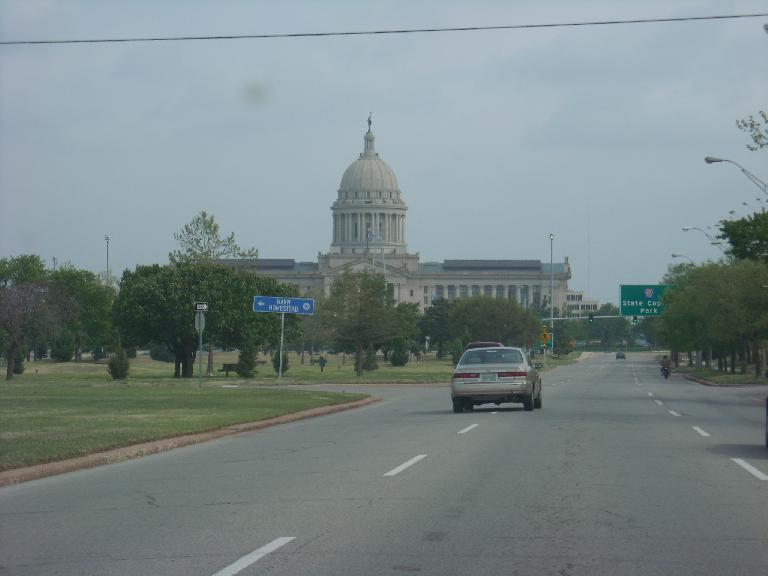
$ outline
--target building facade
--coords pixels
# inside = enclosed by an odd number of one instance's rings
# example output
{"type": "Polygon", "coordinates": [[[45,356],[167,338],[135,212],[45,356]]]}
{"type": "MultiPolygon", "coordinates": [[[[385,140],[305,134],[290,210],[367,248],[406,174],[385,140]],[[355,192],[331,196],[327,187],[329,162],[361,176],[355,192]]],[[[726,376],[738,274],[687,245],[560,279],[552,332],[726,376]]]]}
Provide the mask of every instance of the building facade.
{"type": "Polygon", "coordinates": [[[406,240],[406,206],[394,172],[375,150],[375,139],[369,118],[362,154],[345,170],[332,207],[332,239],[329,252],[318,254],[318,262],[297,262],[292,259],[228,259],[220,262],[296,285],[302,294],[328,294],[335,278],[346,271],[372,270],[382,273],[391,286],[397,301],[416,303],[423,309],[428,308],[433,300],[440,298],[451,300],[476,296],[513,299],[526,308],[533,306],[548,306],[551,282],[554,287],[555,306],[561,307],[566,300],[567,284],[572,275],[567,256],[562,263],[549,264],[536,260],[447,260],[441,262],[420,262],[420,256],[409,252],[406,240]]]}

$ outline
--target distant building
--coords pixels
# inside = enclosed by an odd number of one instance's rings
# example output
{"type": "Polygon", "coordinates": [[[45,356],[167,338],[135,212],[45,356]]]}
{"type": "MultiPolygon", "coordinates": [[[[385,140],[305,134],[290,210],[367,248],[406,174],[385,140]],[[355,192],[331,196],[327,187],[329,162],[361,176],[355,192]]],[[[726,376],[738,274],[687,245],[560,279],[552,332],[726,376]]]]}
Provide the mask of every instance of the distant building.
{"type": "Polygon", "coordinates": [[[567,282],[571,277],[571,269],[567,256],[564,262],[551,265],[537,260],[445,260],[441,262],[420,262],[419,254],[408,253],[406,238],[406,207],[394,172],[375,150],[369,118],[369,127],[364,136],[364,151],[344,172],[332,207],[332,241],[328,253],[319,253],[317,262],[297,262],[292,259],[229,259],[220,262],[296,285],[302,294],[310,292],[328,294],[335,278],[346,271],[373,270],[383,273],[398,302],[418,303],[423,310],[429,307],[434,299],[443,298],[450,300],[478,296],[513,299],[526,308],[539,305],[548,306],[551,280],[554,280],[554,305],[561,307],[566,300],[567,282]]]}
{"type": "Polygon", "coordinates": [[[572,316],[586,316],[590,313],[594,313],[602,306],[598,300],[590,299],[585,299],[583,291],[578,291],[566,290],[566,303],[565,310],[572,316]]]}

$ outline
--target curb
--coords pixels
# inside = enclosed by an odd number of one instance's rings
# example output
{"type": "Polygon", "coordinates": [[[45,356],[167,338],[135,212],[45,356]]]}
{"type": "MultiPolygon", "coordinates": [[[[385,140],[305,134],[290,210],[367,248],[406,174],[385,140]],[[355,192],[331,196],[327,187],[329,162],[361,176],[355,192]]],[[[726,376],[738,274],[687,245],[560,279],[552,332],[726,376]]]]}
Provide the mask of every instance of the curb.
{"type": "Polygon", "coordinates": [[[191,434],[122,447],[102,452],[55,462],[47,463],[0,472],[0,487],[21,483],[32,480],[84,469],[92,468],[159,453],[190,445],[257,430],[278,425],[326,415],[357,408],[379,402],[380,398],[369,397],[364,399],[342,404],[321,407],[253,422],[237,424],[211,431],[191,434]]]}

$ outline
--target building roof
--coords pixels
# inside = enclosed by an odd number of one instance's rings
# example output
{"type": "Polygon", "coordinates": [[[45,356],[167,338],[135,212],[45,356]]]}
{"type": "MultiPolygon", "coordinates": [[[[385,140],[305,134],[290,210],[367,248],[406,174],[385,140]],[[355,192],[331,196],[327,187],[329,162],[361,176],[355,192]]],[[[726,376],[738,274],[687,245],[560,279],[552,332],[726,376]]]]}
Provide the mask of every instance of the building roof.
{"type": "Polygon", "coordinates": [[[487,269],[510,270],[535,270],[537,271],[542,269],[542,263],[538,260],[445,260],[442,267],[446,270],[470,270],[487,269]]]}

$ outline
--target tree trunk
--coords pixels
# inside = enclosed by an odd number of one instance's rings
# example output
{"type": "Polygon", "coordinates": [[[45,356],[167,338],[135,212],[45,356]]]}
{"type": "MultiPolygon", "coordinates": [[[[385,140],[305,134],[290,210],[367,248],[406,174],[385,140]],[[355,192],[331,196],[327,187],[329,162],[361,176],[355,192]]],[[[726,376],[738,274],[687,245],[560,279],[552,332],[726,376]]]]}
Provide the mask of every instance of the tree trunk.
{"type": "Polygon", "coordinates": [[[754,351],[755,375],[756,379],[761,378],[762,374],[762,360],[760,351],[759,341],[755,340],[753,345],[754,351]]]}
{"type": "Polygon", "coordinates": [[[19,343],[15,342],[6,350],[7,363],[6,378],[7,382],[8,381],[12,380],[14,376],[14,371],[15,367],[16,357],[19,347],[19,343]]]}
{"type": "Polygon", "coordinates": [[[179,378],[181,375],[181,370],[182,358],[178,356],[176,356],[174,362],[174,378],[179,378]]]}
{"type": "Polygon", "coordinates": [[[741,359],[741,373],[746,375],[748,368],[747,369],[748,360],[748,346],[746,340],[743,340],[741,344],[742,351],[740,361],[741,359]]]}
{"type": "Polygon", "coordinates": [[[363,373],[363,347],[362,342],[357,342],[355,356],[355,364],[356,376],[361,377],[363,373]]]}

